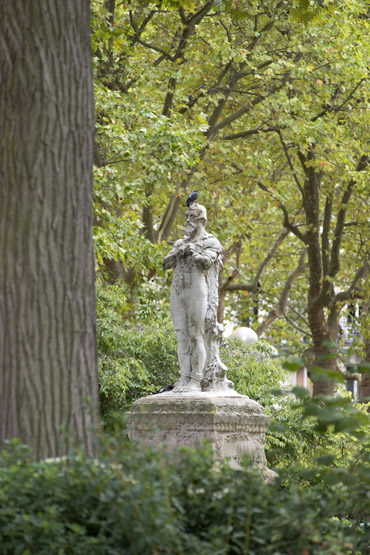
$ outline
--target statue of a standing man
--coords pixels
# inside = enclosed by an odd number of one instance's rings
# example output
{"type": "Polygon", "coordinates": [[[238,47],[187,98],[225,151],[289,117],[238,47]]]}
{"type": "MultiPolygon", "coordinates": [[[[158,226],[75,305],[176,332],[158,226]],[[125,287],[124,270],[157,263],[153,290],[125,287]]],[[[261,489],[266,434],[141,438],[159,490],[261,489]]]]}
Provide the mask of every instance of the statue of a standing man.
{"type": "Polygon", "coordinates": [[[174,273],[170,299],[171,315],[178,339],[178,354],[181,376],[175,387],[173,392],[221,391],[232,388],[233,383],[226,379],[226,368],[219,358],[219,347],[223,327],[217,323],[218,291],[218,277],[222,262],[222,246],[214,236],[206,232],[205,227],[207,221],[206,210],[202,205],[192,204],[186,211],[185,236],[176,242],[163,263],[165,269],[174,268],[174,273]]]}

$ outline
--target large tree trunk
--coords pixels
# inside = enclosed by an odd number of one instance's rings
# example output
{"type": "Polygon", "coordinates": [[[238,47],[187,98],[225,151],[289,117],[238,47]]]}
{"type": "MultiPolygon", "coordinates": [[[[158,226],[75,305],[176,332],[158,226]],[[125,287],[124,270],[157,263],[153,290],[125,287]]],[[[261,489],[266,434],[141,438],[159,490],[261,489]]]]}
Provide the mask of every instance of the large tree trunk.
{"type": "Polygon", "coordinates": [[[89,0],[55,0],[31,1],[13,0],[0,3],[0,315],[0,444],[16,435],[32,447],[37,458],[65,455],[71,443],[78,442],[93,452],[92,426],[98,398],[95,322],[94,270],[92,232],[93,97],[90,43],[89,0]]]}
{"type": "Polygon", "coordinates": [[[331,334],[326,323],[323,309],[321,307],[316,310],[309,310],[309,317],[310,327],[312,334],[313,341],[312,352],[313,357],[312,364],[309,369],[309,374],[313,382],[313,396],[324,395],[332,396],[334,393],[335,384],[333,380],[327,378],[325,374],[319,375],[315,372],[315,368],[321,369],[322,371],[329,370],[335,371],[337,367],[337,355],[336,338],[334,339],[334,333],[331,334]]]}
{"type": "MultiPolygon", "coordinates": [[[[306,164],[315,159],[314,151],[310,150],[306,157],[299,151],[299,157],[302,163],[306,176],[302,193],[307,229],[304,236],[307,248],[309,271],[308,306],[307,308],[309,324],[313,342],[314,367],[318,367],[324,370],[331,370],[336,368],[336,360],[330,357],[334,352],[329,345],[329,330],[326,320],[324,308],[330,303],[330,295],[323,295],[325,286],[324,279],[326,272],[326,262],[323,256],[320,238],[320,177],[313,167],[306,164]]],[[[334,395],[334,382],[321,375],[319,380],[313,381],[313,395],[317,396],[321,394],[334,395]]],[[[310,372],[313,379],[315,374],[311,367],[310,372]]]]}

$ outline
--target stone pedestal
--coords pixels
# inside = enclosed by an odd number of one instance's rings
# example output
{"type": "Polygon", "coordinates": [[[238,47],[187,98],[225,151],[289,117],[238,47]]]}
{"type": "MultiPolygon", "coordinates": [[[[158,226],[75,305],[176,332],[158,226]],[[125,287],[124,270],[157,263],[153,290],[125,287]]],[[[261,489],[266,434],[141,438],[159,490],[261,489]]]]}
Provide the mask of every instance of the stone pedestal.
{"type": "Polygon", "coordinates": [[[244,454],[248,454],[264,475],[268,477],[272,471],[268,470],[264,450],[265,432],[268,425],[268,418],[265,414],[260,404],[246,397],[235,393],[216,395],[212,393],[184,393],[178,394],[170,392],[139,399],[131,406],[129,420],[130,438],[152,443],[158,447],[172,451],[181,446],[198,447],[207,439],[211,442],[215,459],[224,461],[228,458],[228,464],[234,468],[240,468],[240,464],[244,454]]]}

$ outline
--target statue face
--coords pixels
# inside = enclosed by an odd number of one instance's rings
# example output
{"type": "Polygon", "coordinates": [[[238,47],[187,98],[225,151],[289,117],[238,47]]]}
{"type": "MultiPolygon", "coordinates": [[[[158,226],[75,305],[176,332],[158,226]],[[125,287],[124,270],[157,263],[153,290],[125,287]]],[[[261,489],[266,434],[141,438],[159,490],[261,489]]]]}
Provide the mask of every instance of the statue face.
{"type": "Polygon", "coordinates": [[[205,226],[207,221],[206,213],[206,209],[202,206],[197,204],[192,204],[186,211],[186,216],[185,235],[189,236],[193,236],[203,228],[203,230],[205,226]]]}
{"type": "Polygon", "coordinates": [[[185,231],[185,235],[190,236],[192,236],[197,230],[200,224],[200,221],[195,220],[193,217],[187,217],[186,220],[185,231]]]}

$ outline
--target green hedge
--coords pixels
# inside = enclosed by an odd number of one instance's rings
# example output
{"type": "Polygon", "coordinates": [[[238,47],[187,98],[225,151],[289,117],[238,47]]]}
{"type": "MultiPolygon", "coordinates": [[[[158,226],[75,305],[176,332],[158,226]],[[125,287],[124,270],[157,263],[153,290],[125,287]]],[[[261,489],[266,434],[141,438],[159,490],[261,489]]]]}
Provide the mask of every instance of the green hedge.
{"type": "Polygon", "coordinates": [[[119,437],[115,445],[105,444],[106,456],[98,462],[80,455],[59,461],[33,463],[24,448],[14,445],[0,456],[0,552],[5,555],[25,554],[137,555],[184,554],[201,555],[269,555],[321,554],[326,555],[364,554],[368,552],[369,527],[365,522],[365,506],[359,513],[354,505],[360,492],[340,479],[335,486],[322,486],[320,482],[309,489],[300,487],[286,475],[282,475],[272,484],[266,485],[254,470],[248,467],[241,471],[224,468],[214,472],[208,448],[198,451],[184,450],[175,467],[170,458],[156,452],[141,449],[119,437]]]}

